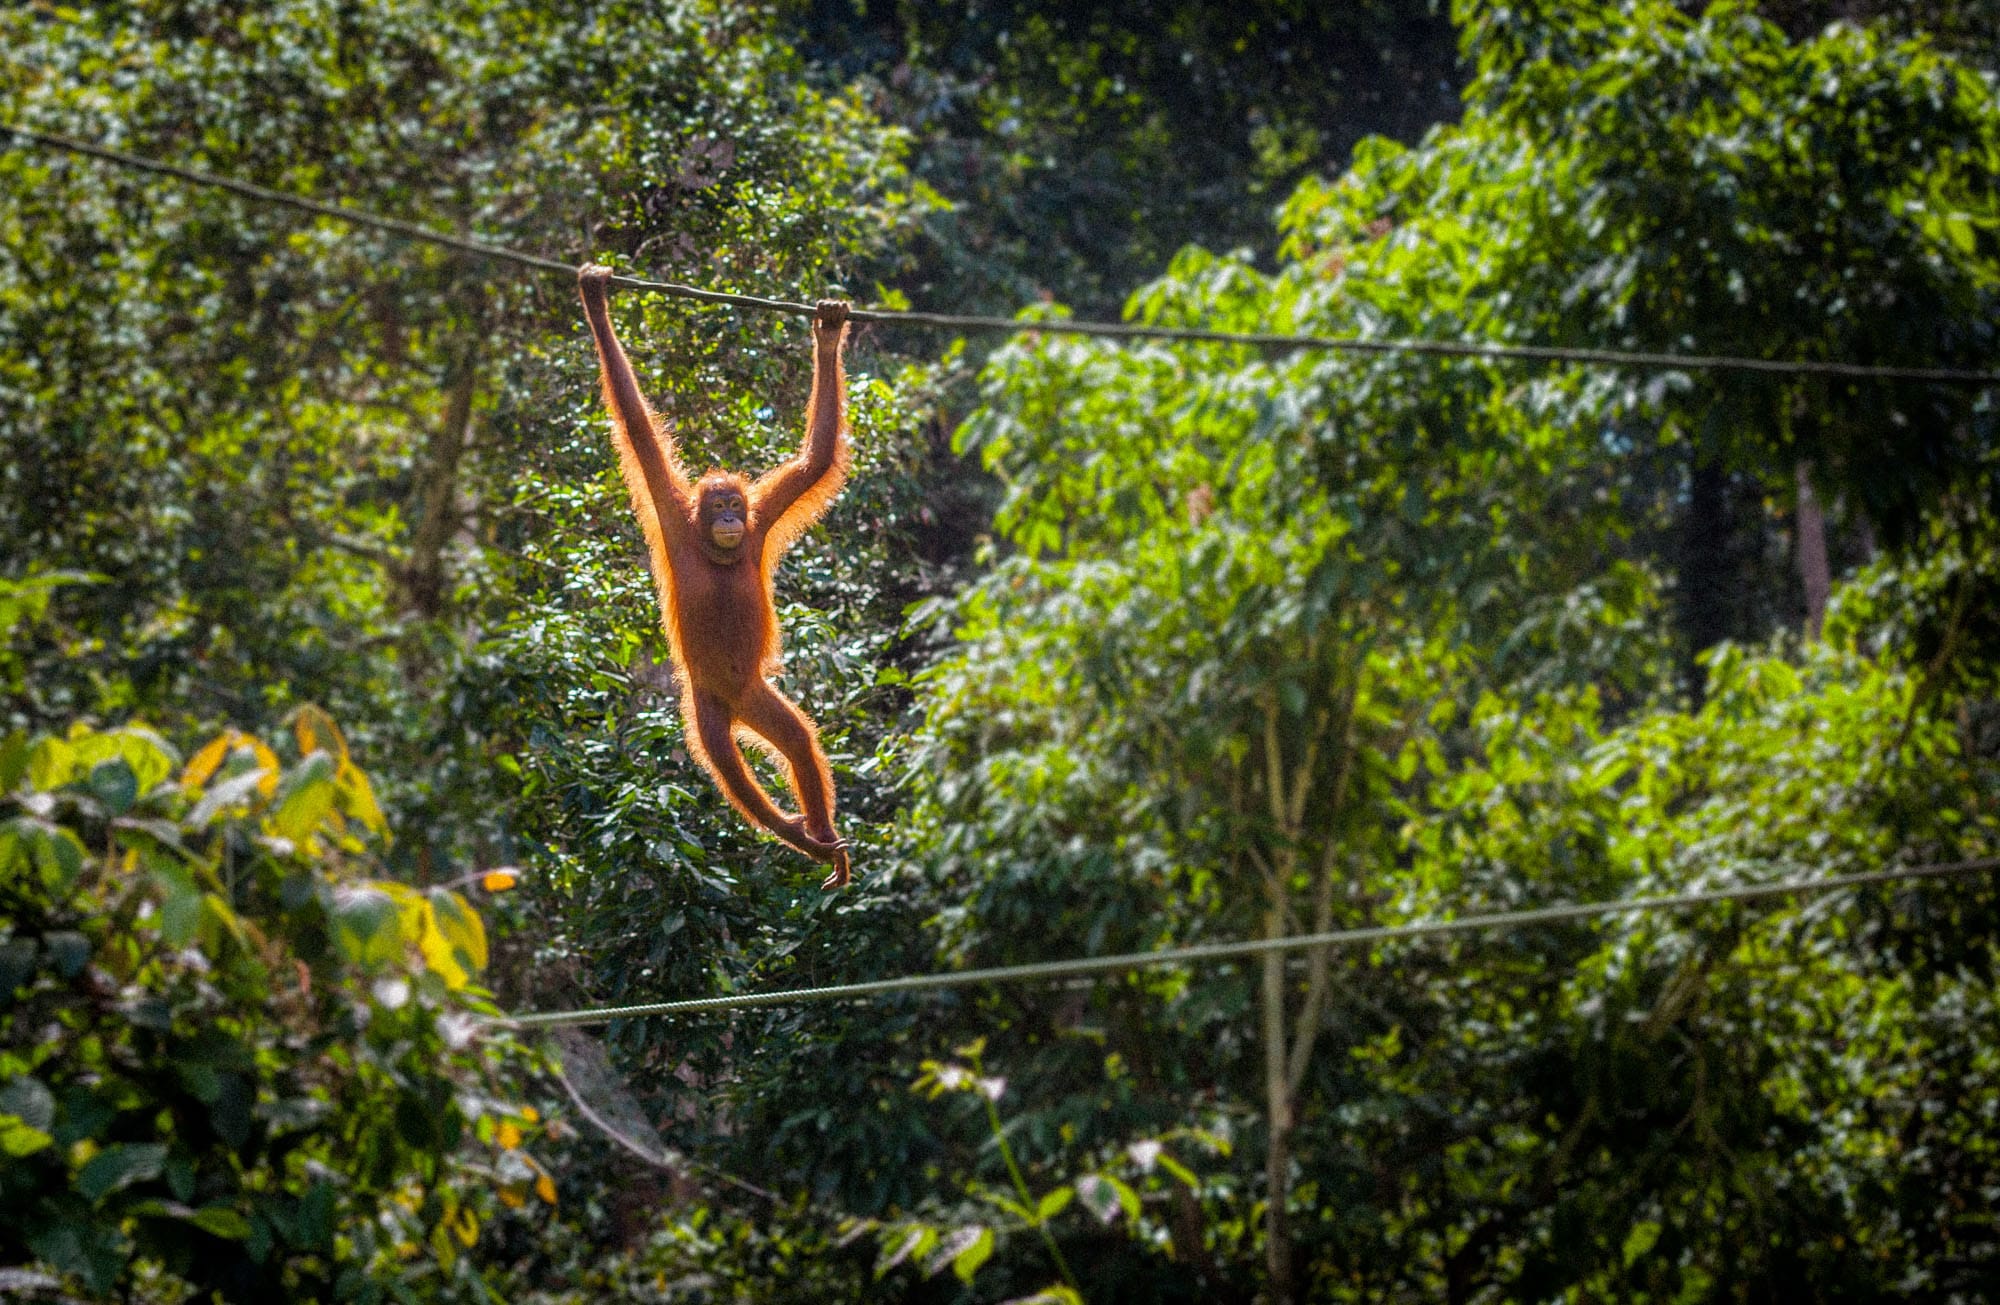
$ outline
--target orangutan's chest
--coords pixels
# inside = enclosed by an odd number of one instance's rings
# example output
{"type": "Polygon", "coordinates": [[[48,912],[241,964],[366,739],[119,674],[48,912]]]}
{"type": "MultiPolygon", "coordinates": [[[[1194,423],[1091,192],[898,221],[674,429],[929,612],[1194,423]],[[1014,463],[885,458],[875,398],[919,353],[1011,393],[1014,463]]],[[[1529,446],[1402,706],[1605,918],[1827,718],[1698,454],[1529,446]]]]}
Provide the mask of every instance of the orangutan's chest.
{"type": "Polygon", "coordinates": [[[682,626],[726,642],[734,635],[742,635],[746,642],[757,642],[772,601],[764,575],[751,558],[723,567],[704,560],[676,578],[682,626]]]}

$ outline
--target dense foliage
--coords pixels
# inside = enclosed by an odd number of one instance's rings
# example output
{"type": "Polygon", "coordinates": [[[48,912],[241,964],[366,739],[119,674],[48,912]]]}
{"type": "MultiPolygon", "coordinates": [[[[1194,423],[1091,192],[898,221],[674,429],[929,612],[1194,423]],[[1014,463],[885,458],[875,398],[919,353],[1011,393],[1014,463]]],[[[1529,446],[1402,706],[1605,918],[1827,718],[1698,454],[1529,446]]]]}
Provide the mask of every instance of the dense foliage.
{"type": "MultiPolygon", "coordinates": [[[[175,1299],[378,1301],[412,1283],[446,1297],[469,1291],[482,1227],[535,1186],[554,1201],[553,1181],[519,1147],[537,1112],[513,1103],[514,1080],[530,1063],[476,1032],[476,1012],[494,1013],[471,983],[488,958],[482,921],[459,892],[368,877],[387,832],[369,784],[325,716],[309,708],[297,718],[298,761],[288,767],[258,738],[226,731],[182,764],[170,745],[142,727],[6,738],[0,755],[0,1121],[0,1256],[40,1261],[98,1295],[142,1290],[175,1299]]],[[[32,1274],[10,1286],[59,1285],[32,1274]]]]}
{"type": "MultiPolygon", "coordinates": [[[[1993,398],[1976,390],[1553,370],[1399,357],[1266,356],[1216,347],[1116,347],[1029,336],[995,358],[965,438],[1004,479],[997,524],[1016,551],[944,609],[958,649],[927,675],[911,838],[935,877],[946,954],[975,965],[1773,879],[1992,853],[1995,770],[1988,690],[1946,691],[1984,597],[1996,491],[1993,398]],[[1674,673],[1715,634],[1663,602],[1753,598],[1729,628],[1795,621],[1796,589],[1782,566],[1723,575],[1679,547],[1707,467],[1779,508],[1756,528],[1790,548],[1797,460],[1841,490],[1834,530],[1888,547],[1835,607],[1823,643],[1705,652],[1690,695],[1674,673]]],[[[1991,1054],[1978,1030],[1991,1002],[1992,891],[1959,883],[1875,894],[1825,936],[1826,905],[1605,925],[1251,971],[1154,975],[1063,1002],[1015,988],[953,1013],[932,1040],[982,1033],[1029,1097],[1021,1130],[1055,1172],[1129,1129],[1225,1121],[1245,1143],[1202,1211],[1169,1230],[1204,1290],[1246,1294],[1291,1272],[1301,1297],[1711,1291],[1725,1270],[1749,1289],[1965,1291],[1991,1268],[1989,1158],[1974,1142],[1991,1054]],[[1930,1069],[1851,1079],[1848,1021],[1892,1023],[1930,1069]],[[1880,1156],[1873,1174],[1845,1166],[1797,1192],[1800,1153],[1880,1156]],[[1291,1190],[1259,1256],[1243,1193],[1291,1190]],[[1841,1092],[1874,1102],[1861,1138],[1839,1125],[1841,1092]],[[1930,1015],[1875,1015],[1914,986],[1930,1015]],[[1954,1157],[1916,1181],[1907,1155],[1954,1157]]],[[[1494,338],[1774,356],[1983,361],[1994,352],[1996,234],[1992,84],[1925,48],[1841,28],[1797,44],[1738,9],[1687,22],[1665,7],[1617,21],[1580,6],[1561,24],[1473,6],[1464,15],[1479,74],[1465,120],[1410,151],[1374,143],[1338,183],[1303,186],[1286,210],[1279,268],[1189,250],[1131,305],[1140,319],[1238,329],[1494,338]]],[[[854,1127],[838,1162],[862,1201],[885,1169],[854,1127]]],[[[1147,1278],[1142,1295],[1189,1287],[1185,1268],[1147,1278]]]]}
{"type": "Polygon", "coordinates": [[[914,266],[896,282],[924,305],[936,300],[1003,311],[1051,294],[1094,314],[1115,310],[1134,283],[1149,278],[1184,243],[1272,252],[1267,208],[1300,181],[1375,133],[1413,141],[1433,122],[1454,115],[1460,82],[1451,23],[1432,0],[1375,0],[1331,6],[1288,0],[1233,7],[1192,0],[1150,5],[1000,0],[961,5],[812,0],[796,6],[803,50],[834,74],[855,79],[875,109],[913,135],[912,169],[956,203],[927,221],[914,266]]]}
{"type": "MultiPolygon", "coordinates": [[[[160,1],[0,14],[0,116],[550,256],[732,290],[1025,312],[1023,333],[970,344],[871,325],[850,349],[855,480],[779,574],[788,691],[823,723],[859,882],[825,896],[814,868],[742,827],[688,756],[642,549],[611,462],[573,286],[532,272],[22,145],[0,158],[0,1286],[27,1293],[120,1299],[771,1300],[1974,1299],[1999,1270],[2000,894],[1989,874],[1108,976],[613,1024],[544,1041],[483,1015],[696,996],[1772,882],[2000,854],[2000,392],[1993,387],[1078,339],[1031,329],[1080,309],[1170,325],[1990,368],[2000,359],[2000,83],[1978,64],[1979,5],[1900,6],[1832,27],[1812,4],[1488,3],[1250,7],[893,6],[160,1]]],[[[612,305],[650,395],[700,461],[763,468],[791,450],[809,377],[800,322],[622,293],[612,305]]]]}

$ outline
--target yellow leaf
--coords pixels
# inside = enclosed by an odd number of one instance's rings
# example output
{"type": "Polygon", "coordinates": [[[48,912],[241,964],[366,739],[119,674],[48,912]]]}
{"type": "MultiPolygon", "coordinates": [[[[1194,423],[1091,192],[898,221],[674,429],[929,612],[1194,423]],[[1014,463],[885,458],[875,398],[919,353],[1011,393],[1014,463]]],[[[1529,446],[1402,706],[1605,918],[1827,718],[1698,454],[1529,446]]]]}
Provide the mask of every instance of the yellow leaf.
{"type": "Polygon", "coordinates": [[[498,1192],[499,1200],[510,1209],[520,1209],[525,1203],[525,1185],[511,1184],[500,1188],[498,1192]]]}
{"type": "Polygon", "coordinates": [[[512,1121],[505,1121],[500,1126],[498,1133],[498,1145],[504,1150],[514,1150],[520,1146],[523,1136],[521,1130],[512,1121]]]}
{"type": "Polygon", "coordinates": [[[557,1193],[555,1185],[551,1177],[544,1172],[535,1180],[535,1192],[545,1203],[552,1206],[557,1204],[557,1193]]]}
{"type": "Polygon", "coordinates": [[[460,988],[470,982],[473,975],[488,963],[488,948],[482,920],[459,893],[434,888],[428,895],[428,929],[421,944],[426,964],[441,975],[452,989],[460,988]]]}
{"type": "Polygon", "coordinates": [[[195,789],[207,784],[235,751],[244,748],[251,750],[257,766],[264,774],[257,786],[259,794],[267,798],[276,790],[281,766],[273,751],[259,739],[230,727],[199,749],[183,769],[180,781],[184,787],[195,789]]]}
{"type": "Polygon", "coordinates": [[[423,894],[409,886],[396,881],[372,880],[364,886],[373,888],[388,896],[396,906],[400,941],[407,946],[414,945],[422,952],[426,933],[436,932],[430,920],[430,904],[423,894]]]}
{"type": "Polygon", "coordinates": [[[518,884],[518,875],[513,869],[497,869],[488,872],[481,877],[480,884],[485,891],[492,893],[508,891],[518,884]]]}
{"type": "Polygon", "coordinates": [[[185,788],[194,789],[204,785],[213,776],[231,749],[234,730],[229,730],[217,736],[201,748],[190,758],[183,771],[180,782],[185,788]]]}
{"type": "Polygon", "coordinates": [[[342,813],[356,820],[365,828],[389,842],[390,837],[386,819],[381,810],[365,772],[344,758],[339,764],[336,775],[337,805],[342,813]]]}
{"type": "Polygon", "coordinates": [[[277,789],[282,768],[275,753],[262,741],[247,735],[243,735],[239,737],[239,744],[250,747],[263,775],[257,786],[259,794],[267,799],[273,796],[277,789]]]}
{"type": "Polygon", "coordinates": [[[453,1231],[463,1245],[470,1248],[477,1242],[480,1226],[477,1216],[470,1208],[461,1211],[453,1226],[453,1231]]]}
{"type": "Polygon", "coordinates": [[[305,704],[298,708],[292,719],[293,732],[302,756],[317,752],[328,752],[338,763],[347,763],[350,759],[347,745],[338,726],[322,708],[312,704],[305,704]]]}
{"type": "Polygon", "coordinates": [[[27,776],[30,787],[37,791],[46,792],[70,782],[77,770],[76,748],[69,742],[50,736],[41,736],[35,740],[30,752],[27,776]]]}
{"type": "Polygon", "coordinates": [[[463,988],[488,961],[488,945],[481,920],[460,894],[439,888],[424,893],[397,881],[373,880],[358,886],[361,890],[374,890],[395,904],[401,944],[416,946],[427,968],[438,974],[450,989],[463,988]]]}
{"type": "Polygon", "coordinates": [[[530,1123],[538,1122],[539,1118],[539,1112],[534,1106],[522,1106],[520,1112],[521,1116],[530,1123]]]}

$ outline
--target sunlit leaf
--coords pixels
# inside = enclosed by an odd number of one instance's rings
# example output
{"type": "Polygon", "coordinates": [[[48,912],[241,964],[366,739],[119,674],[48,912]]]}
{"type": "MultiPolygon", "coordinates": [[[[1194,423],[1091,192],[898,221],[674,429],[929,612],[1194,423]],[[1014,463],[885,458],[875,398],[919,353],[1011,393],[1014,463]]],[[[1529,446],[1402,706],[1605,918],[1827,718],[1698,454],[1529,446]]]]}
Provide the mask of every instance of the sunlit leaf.
{"type": "Polygon", "coordinates": [[[335,762],[327,753],[317,752],[309,756],[287,775],[281,785],[276,805],[270,815],[271,827],[281,836],[300,844],[320,830],[333,812],[337,794],[335,780],[335,762]]]}
{"type": "Polygon", "coordinates": [[[275,773],[256,767],[209,786],[186,819],[186,823],[197,830],[205,828],[224,812],[252,801],[275,790],[275,773]]]}
{"type": "Polygon", "coordinates": [[[935,1251],[928,1258],[924,1271],[927,1277],[934,1276],[949,1267],[964,1281],[969,1282],[973,1273],[991,1254],[993,1239],[991,1231],[980,1224],[955,1229],[941,1238],[935,1251]]]}
{"type": "Polygon", "coordinates": [[[380,887],[365,885],[341,885],[333,894],[333,917],[335,937],[350,961],[365,968],[371,968],[398,960],[402,954],[401,909],[396,899],[380,887]]]}
{"type": "Polygon", "coordinates": [[[1103,1224],[1109,1224],[1118,1218],[1121,1212],[1136,1220],[1139,1212],[1139,1199],[1135,1191],[1113,1176],[1105,1174],[1091,1174],[1080,1179],[1076,1185],[1078,1196],[1088,1210],[1103,1224]]]}
{"type": "Polygon", "coordinates": [[[336,777],[338,809],[345,815],[351,817],[372,833],[389,841],[389,831],[386,819],[380,808],[368,776],[350,761],[341,760],[336,777]]]}
{"type": "Polygon", "coordinates": [[[974,1240],[957,1253],[952,1262],[954,1273],[964,1282],[970,1283],[980,1267],[989,1259],[996,1243],[991,1229],[980,1227],[974,1240]]]}
{"type": "Polygon", "coordinates": [[[239,1212],[227,1206],[217,1204],[205,1206],[195,1210],[188,1217],[189,1222],[215,1236],[231,1240],[241,1240],[249,1236],[252,1224],[239,1212]]]}
{"type": "Polygon", "coordinates": [[[26,1124],[13,1114],[0,1113],[0,1155],[18,1158],[34,1154],[53,1144],[53,1138],[48,1132],[26,1124]]]}
{"type": "Polygon", "coordinates": [[[346,763],[350,761],[348,749],[344,736],[335,722],[322,708],[312,704],[299,706],[290,721],[301,756],[308,756],[316,752],[328,753],[337,763],[346,763]]]}
{"type": "Polygon", "coordinates": [[[899,1239],[892,1247],[886,1240],[883,1244],[884,1254],[879,1258],[875,1268],[876,1277],[881,1277],[913,1256],[920,1259],[937,1240],[938,1234],[934,1229],[921,1225],[916,1225],[887,1230],[891,1235],[899,1235],[899,1239]]]}
{"type": "Polygon", "coordinates": [[[240,750],[248,750],[256,768],[263,773],[256,787],[261,795],[269,797],[276,789],[282,768],[278,758],[260,739],[235,729],[227,729],[199,749],[182,771],[181,784],[192,790],[200,789],[240,750]]]}
{"type": "Polygon", "coordinates": [[[1191,1190],[1199,1190],[1199,1182],[1195,1174],[1171,1155],[1162,1150],[1158,1158],[1159,1166],[1191,1190]]]}
{"type": "Polygon", "coordinates": [[[442,976],[451,988],[463,987],[488,961],[487,941],[481,919],[461,895],[447,889],[432,889],[428,895],[424,934],[421,944],[426,964],[442,976]]]}
{"type": "Polygon", "coordinates": [[[65,740],[50,736],[43,736],[35,741],[30,750],[26,774],[29,785],[35,790],[46,792],[69,782],[74,776],[76,768],[76,749],[65,740]]]}

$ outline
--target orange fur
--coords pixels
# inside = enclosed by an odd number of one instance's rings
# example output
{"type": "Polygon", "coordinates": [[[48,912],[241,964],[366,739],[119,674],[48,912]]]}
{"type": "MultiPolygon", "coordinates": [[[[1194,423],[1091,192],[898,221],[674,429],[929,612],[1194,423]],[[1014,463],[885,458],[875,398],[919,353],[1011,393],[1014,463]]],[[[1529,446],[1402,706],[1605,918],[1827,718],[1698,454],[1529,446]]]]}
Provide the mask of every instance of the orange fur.
{"type": "Polygon", "coordinates": [[[660,521],[660,512],[647,486],[631,441],[622,424],[613,420],[613,440],[631,506],[641,528],[649,556],[659,610],[663,613],[663,627],[668,637],[671,656],[676,669],[683,664],[680,630],[670,614],[676,610],[672,568],[667,563],[667,552],[660,521]]]}
{"type": "Polygon", "coordinates": [[[710,472],[692,487],[680,465],[674,433],[648,407],[609,319],[603,269],[586,268],[579,283],[601,363],[603,390],[621,470],[650,555],[662,618],[681,690],[687,748],[743,816],[832,869],[826,887],[848,882],[848,855],[833,826],[834,792],[830,770],[812,720],[767,682],[781,651],[773,594],[773,571],[784,551],[824,512],[844,484],[849,464],[841,351],[847,306],[823,301],[815,320],[815,377],[805,442],[798,456],[749,485],[732,473],[710,472]],[[746,768],[738,738],[745,735],[780,759],[801,812],[780,811],[746,768]],[[731,544],[737,516],[743,510],[741,539],[731,544]]]}

